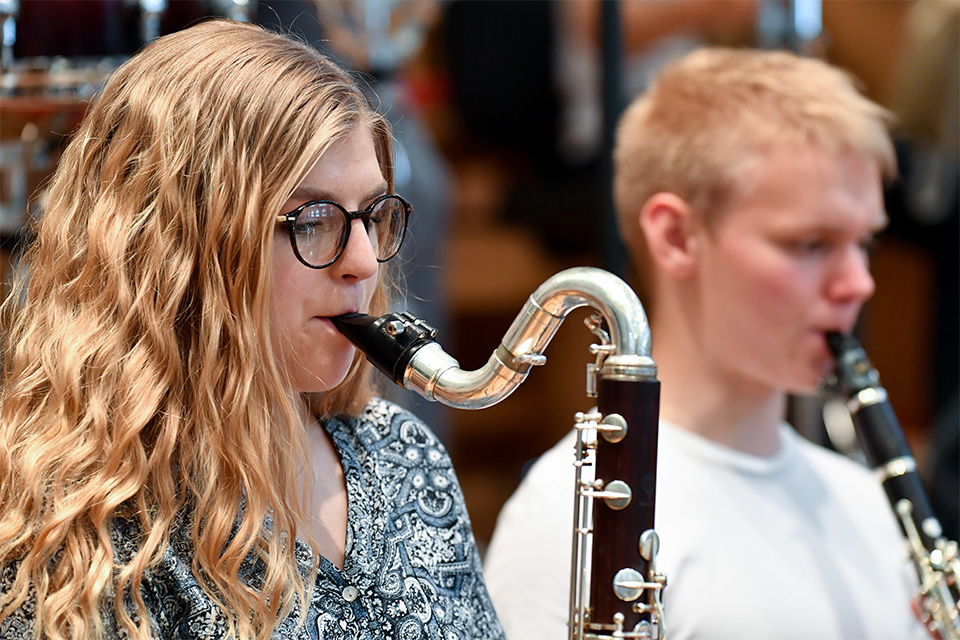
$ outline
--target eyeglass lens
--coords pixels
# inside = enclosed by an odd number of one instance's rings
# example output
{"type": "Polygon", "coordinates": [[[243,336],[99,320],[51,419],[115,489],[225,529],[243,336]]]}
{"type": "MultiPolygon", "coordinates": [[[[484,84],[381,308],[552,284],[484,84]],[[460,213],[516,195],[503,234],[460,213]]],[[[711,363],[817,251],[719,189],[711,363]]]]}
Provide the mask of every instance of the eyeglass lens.
{"type": "MultiPolygon", "coordinates": [[[[304,208],[297,217],[294,226],[294,234],[300,255],[309,264],[319,266],[331,263],[346,244],[349,231],[346,212],[334,203],[315,203],[304,208]]],[[[395,255],[403,238],[405,206],[397,197],[388,197],[376,203],[370,213],[367,228],[368,237],[379,261],[386,261],[395,255]]]]}

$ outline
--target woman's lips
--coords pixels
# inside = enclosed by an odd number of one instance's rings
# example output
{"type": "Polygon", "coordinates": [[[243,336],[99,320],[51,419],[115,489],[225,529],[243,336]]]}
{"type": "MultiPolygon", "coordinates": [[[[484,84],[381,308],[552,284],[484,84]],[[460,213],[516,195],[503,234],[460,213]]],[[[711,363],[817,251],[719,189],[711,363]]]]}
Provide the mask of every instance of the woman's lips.
{"type": "Polygon", "coordinates": [[[344,311],[341,313],[336,313],[328,315],[320,316],[315,316],[314,319],[319,321],[326,325],[333,331],[339,335],[341,335],[335,324],[331,320],[330,318],[349,313],[356,313],[353,311],[344,311]]]}

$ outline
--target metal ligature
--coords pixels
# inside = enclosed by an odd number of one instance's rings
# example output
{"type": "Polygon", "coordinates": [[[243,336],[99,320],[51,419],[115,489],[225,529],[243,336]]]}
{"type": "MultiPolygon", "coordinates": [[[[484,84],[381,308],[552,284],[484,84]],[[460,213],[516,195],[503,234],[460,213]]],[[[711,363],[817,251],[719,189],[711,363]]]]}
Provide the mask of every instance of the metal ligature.
{"type": "Polygon", "coordinates": [[[531,295],[483,368],[467,372],[435,342],[436,330],[409,313],[390,313],[378,318],[352,313],[331,320],[381,371],[398,384],[427,398],[456,408],[479,409],[501,402],[523,381],[533,366],[545,364],[544,350],[570,311],[586,305],[596,310],[585,322],[601,342],[590,347],[596,361],[587,364],[587,395],[598,398],[598,409],[576,415],[575,505],[574,555],[571,565],[570,640],[618,638],[656,640],[665,638],[661,593],[667,579],[656,568],[659,540],[654,527],[659,388],[646,315],[636,294],[620,278],[600,269],[580,267],[560,272],[547,280],[531,295]]]}
{"type": "Polygon", "coordinates": [[[876,470],[907,540],[909,552],[920,581],[918,602],[921,619],[935,637],[944,640],[960,640],[960,605],[958,543],[944,538],[940,523],[934,515],[901,427],[888,400],[886,391],[880,384],[879,375],[856,338],[832,333],[827,335],[827,342],[836,361],[835,376],[828,384],[831,390],[847,400],[857,439],[868,464],[876,470]]]}

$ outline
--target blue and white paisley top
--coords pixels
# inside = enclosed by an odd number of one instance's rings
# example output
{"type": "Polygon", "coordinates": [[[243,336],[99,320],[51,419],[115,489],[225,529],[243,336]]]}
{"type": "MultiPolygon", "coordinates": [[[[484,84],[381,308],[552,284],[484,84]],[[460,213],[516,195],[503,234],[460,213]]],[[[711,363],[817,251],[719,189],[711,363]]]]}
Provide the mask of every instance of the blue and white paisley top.
{"type": "MultiPolygon", "coordinates": [[[[505,637],[489,598],[481,572],[481,564],[460,488],[446,449],[422,422],[396,405],[377,398],[369,404],[359,418],[333,418],[324,425],[339,452],[345,474],[348,497],[348,521],[344,567],[342,571],[323,558],[304,625],[298,627],[298,610],[278,625],[273,637],[278,639],[317,640],[440,639],[444,640],[501,639],[505,637]]],[[[181,536],[174,535],[161,564],[145,574],[142,592],[157,638],[182,640],[219,639],[226,634],[226,621],[192,575],[190,549],[181,536]]],[[[32,631],[30,602],[0,626],[0,638],[28,637],[32,631]]],[[[297,555],[305,567],[309,566],[311,550],[298,541],[297,555]]],[[[247,579],[257,582],[255,565],[247,579]]],[[[120,536],[119,545],[136,537],[120,536]]],[[[1,582],[9,585],[9,573],[1,582]]],[[[116,554],[125,556],[123,547],[116,554]]]]}

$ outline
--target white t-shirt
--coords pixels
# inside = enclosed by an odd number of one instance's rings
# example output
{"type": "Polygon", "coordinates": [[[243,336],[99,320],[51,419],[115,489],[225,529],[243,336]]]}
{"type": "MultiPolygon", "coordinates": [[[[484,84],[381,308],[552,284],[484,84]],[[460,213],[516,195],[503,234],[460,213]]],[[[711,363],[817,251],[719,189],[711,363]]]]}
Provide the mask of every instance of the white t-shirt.
{"type": "MultiPolygon", "coordinates": [[[[929,638],[910,608],[917,579],[908,558],[905,543],[878,480],[867,469],[802,438],[785,423],[780,426],[780,451],[771,458],[747,455],[661,421],[658,450],[656,528],[660,538],[659,570],[666,574],[664,626],[669,640],[707,639],[898,640],[929,638]]],[[[573,462],[575,436],[572,432],[534,464],[502,511],[484,562],[491,597],[510,640],[561,640],[567,636],[573,509],[573,462]]]]}

